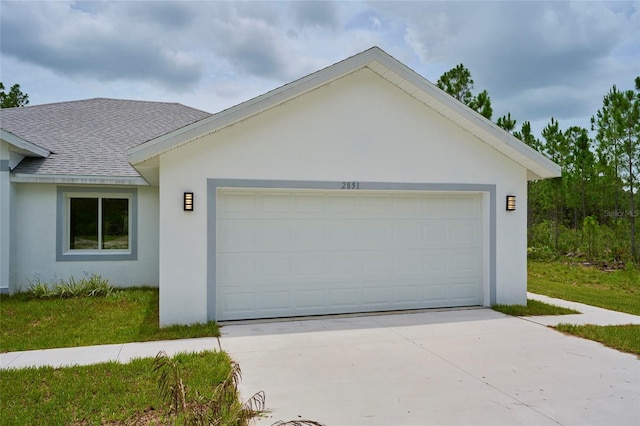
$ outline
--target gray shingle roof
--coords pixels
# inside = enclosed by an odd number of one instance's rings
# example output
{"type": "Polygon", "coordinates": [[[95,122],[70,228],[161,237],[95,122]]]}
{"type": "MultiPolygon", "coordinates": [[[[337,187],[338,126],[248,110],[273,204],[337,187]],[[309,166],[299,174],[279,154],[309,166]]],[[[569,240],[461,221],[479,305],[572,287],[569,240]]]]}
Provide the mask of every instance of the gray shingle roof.
{"type": "Polygon", "coordinates": [[[0,109],[0,127],[22,139],[46,149],[51,152],[48,158],[27,157],[12,171],[16,173],[64,175],[108,176],[139,177],[138,172],[128,163],[127,152],[130,148],[210,116],[212,114],[176,103],[168,103],[97,98],[92,99],[6,109],[0,109]]]}

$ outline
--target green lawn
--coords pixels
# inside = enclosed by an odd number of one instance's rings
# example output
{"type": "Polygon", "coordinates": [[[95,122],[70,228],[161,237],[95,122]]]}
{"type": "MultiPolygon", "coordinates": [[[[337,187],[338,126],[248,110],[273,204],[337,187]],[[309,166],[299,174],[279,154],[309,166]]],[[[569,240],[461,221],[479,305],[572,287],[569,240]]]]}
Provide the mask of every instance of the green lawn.
{"type": "MultiPolygon", "coordinates": [[[[252,417],[257,411],[246,411],[238,400],[237,387],[240,372],[225,352],[220,351],[178,355],[171,361],[164,357],[164,367],[158,367],[153,358],[138,359],[126,364],[113,362],[84,366],[57,368],[50,367],[0,370],[0,425],[70,424],[75,425],[101,424],[116,425],[169,424],[208,424],[239,425],[247,422],[237,420],[239,416],[252,417]],[[184,399],[175,403],[180,413],[176,416],[167,399],[163,399],[163,390],[175,396],[183,395],[181,383],[185,386],[184,399]]],[[[58,288],[64,290],[51,297],[45,285],[32,286],[30,292],[11,296],[0,296],[1,350],[5,351],[211,336],[219,336],[219,327],[214,323],[158,328],[158,289],[147,288],[104,291],[101,296],[87,296],[95,287],[104,290],[99,279],[58,283],[58,288]]]]}
{"type": "Polygon", "coordinates": [[[606,326],[564,324],[560,324],[554,328],[565,333],[592,340],[599,342],[607,346],[618,350],[635,354],[640,356],[640,325],[629,325],[606,326]]]}
{"type": "MultiPolygon", "coordinates": [[[[640,270],[631,268],[625,270],[603,271],[594,267],[556,262],[547,262],[528,260],[528,290],[532,292],[566,300],[573,301],[617,311],[640,315],[640,270]]],[[[561,324],[554,328],[563,332],[596,341],[615,349],[640,355],[640,325],[605,326],[561,324]]]]}
{"type": "Polygon", "coordinates": [[[492,309],[509,315],[518,316],[554,315],[576,314],[580,312],[571,309],[560,307],[531,299],[527,299],[527,305],[503,305],[499,304],[492,306],[492,309]]]}
{"type": "Polygon", "coordinates": [[[91,297],[35,299],[26,294],[19,294],[12,296],[0,295],[0,352],[36,349],[145,341],[214,336],[219,336],[219,329],[215,322],[185,326],[159,327],[158,318],[159,303],[158,288],[133,288],[116,291],[107,297],[91,297]]]}
{"type": "Polygon", "coordinates": [[[606,272],[593,267],[588,267],[557,262],[545,262],[528,260],[528,290],[533,293],[542,294],[552,297],[578,302],[631,314],[640,315],[640,270],[636,269],[619,270],[610,272],[606,272]]]}
{"type": "MultiPolygon", "coordinates": [[[[87,366],[56,368],[47,367],[12,370],[0,370],[0,403],[1,407],[0,424],[10,426],[30,425],[149,424],[136,422],[141,420],[161,422],[167,413],[167,404],[162,402],[157,381],[158,376],[153,371],[153,358],[136,359],[129,364],[105,363],[87,366]]],[[[214,386],[226,378],[231,368],[230,360],[224,352],[203,352],[196,354],[180,354],[173,358],[180,366],[188,400],[197,393],[206,397],[211,396],[214,386]]]]}

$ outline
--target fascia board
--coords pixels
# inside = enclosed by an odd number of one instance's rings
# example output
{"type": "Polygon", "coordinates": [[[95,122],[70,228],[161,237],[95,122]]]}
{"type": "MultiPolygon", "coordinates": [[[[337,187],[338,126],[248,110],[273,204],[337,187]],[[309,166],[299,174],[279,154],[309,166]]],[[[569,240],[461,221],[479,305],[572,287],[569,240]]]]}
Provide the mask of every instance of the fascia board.
{"type": "Polygon", "coordinates": [[[31,154],[32,156],[36,156],[44,158],[48,157],[50,155],[50,151],[46,149],[25,140],[3,129],[0,129],[0,138],[11,145],[21,150],[26,151],[25,154],[31,154]]]}
{"type": "Polygon", "coordinates": [[[149,186],[149,184],[143,177],[104,176],[70,175],[36,174],[17,173],[9,175],[11,183],[51,183],[62,184],[85,185],[102,185],[135,186],[149,186]]]}
{"type": "Polygon", "coordinates": [[[340,62],[259,96],[180,129],[142,144],[129,150],[128,155],[129,162],[133,165],[141,162],[175,148],[196,138],[201,137],[248,118],[339,78],[352,72],[364,66],[376,56],[377,52],[374,48],[340,62]]]}

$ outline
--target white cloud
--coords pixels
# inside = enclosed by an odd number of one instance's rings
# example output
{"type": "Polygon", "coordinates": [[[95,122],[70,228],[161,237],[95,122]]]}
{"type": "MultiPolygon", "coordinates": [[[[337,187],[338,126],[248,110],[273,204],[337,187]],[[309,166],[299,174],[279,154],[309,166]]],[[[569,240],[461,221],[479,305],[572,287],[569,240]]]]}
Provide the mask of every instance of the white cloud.
{"type": "Polygon", "coordinates": [[[0,2],[2,77],[5,83],[19,82],[34,103],[102,96],[177,101],[213,112],[254,96],[376,45],[434,82],[445,71],[462,62],[471,70],[478,90],[487,89],[492,98],[496,117],[509,111],[519,120],[542,122],[551,118],[585,120],[599,108],[603,96],[613,84],[630,88],[640,68],[640,2],[630,2],[320,2],[112,1],[98,2],[0,2]]]}

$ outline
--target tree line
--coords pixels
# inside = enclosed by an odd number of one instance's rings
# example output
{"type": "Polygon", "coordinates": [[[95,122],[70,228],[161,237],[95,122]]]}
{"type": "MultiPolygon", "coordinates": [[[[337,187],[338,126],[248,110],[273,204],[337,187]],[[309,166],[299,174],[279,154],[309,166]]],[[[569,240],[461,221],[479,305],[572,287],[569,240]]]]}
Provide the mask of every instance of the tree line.
{"type": "MultiPolygon", "coordinates": [[[[517,122],[509,113],[497,119],[496,124],[561,166],[563,175],[559,178],[533,181],[528,183],[528,240],[530,257],[555,258],[565,255],[577,256],[592,262],[609,264],[639,261],[639,250],[636,235],[636,226],[640,211],[638,196],[640,169],[640,77],[635,77],[634,89],[620,90],[614,85],[603,98],[602,107],[592,115],[590,129],[572,125],[563,129],[553,116],[541,132],[541,139],[532,134],[530,121],[524,121],[517,131],[517,122]]],[[[486,90],[473,94],[474,83],[469,70],[461,64],[442,74],[436,85],[488,119],[492,119],[491,100],[486,90]]]]}

